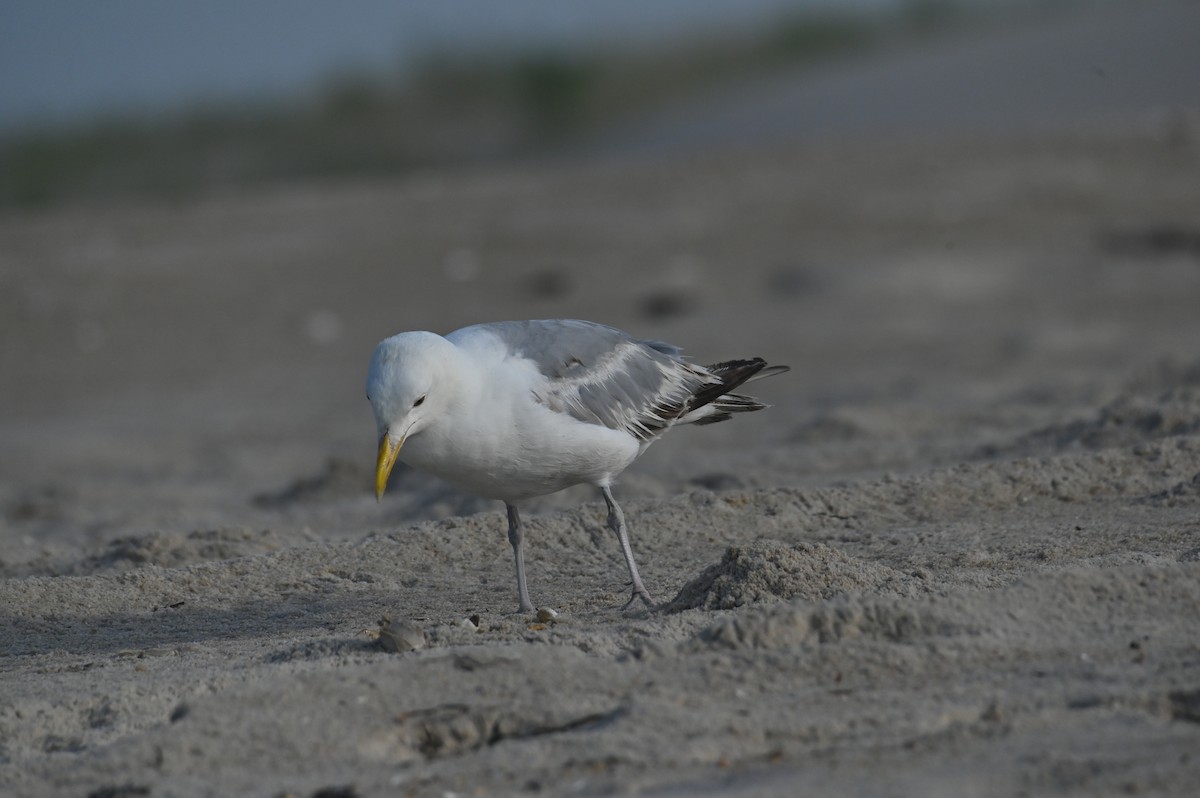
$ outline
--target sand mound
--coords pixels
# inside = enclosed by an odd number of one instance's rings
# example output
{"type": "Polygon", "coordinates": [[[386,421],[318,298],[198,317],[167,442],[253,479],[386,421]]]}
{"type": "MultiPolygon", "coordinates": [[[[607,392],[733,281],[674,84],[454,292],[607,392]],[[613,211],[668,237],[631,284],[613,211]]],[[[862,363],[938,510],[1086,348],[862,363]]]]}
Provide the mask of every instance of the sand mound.
{"type": "Polygon", "coordinates": [[[736,649],[770,649],[821,643],[826,644],[861,638],[898,642],[932,634],[944,635],[954,633],[953,624],[929,611],[894,601],[872,599],[847,598],[814,607],[807,606],[802,603],[782,605],[757,613],[736,616],[701,632],[697,638],[708,646],[736,649]]]}
{"type": "Polygon", "coordinates": [[[786,543],[774,540],[757,540],[742,546],[729,547],[720,562],[710,566],[683,587],[678,595],[664,608],[671,612],[697,608],[707,610],[730,609],[750,604],[794,599],[822,600],[850,592],[869,590],[879,593],[910,595],[919,591],[915,584],[918,580],[885,566],[850,557],[822,543],[786,543]]]}
{"type": "Polygon", "coordinates": [[[298,502],[313,502],[360,495],[367,491],[372,483],[373,475],[369,466],[342,458],[329,458],[320,472],[312,476],[299,478],[282,489],[260,493],[253,497],[253,503],[262,507],[282,507],[298,502]]]}
{"type": "Polygon", "coordinates": [[[110,542],[104,549],[83,559],[70,570],[73,575],[84,575],[102,572],[123,571],[148,565],[169,568],[175,568],[195,563],[251,556],[279,550],[294,542],[284,540],[280,533],[269,529],[221,528],[221,529],[193,531],[184,535],[156,533],[123,537],[110,542]]]}
{"type": "Polygon", "coordinates": [[[1081,447],[1093,450],[1118,447],[1127,447],[1171,436],[1192,435],[1200,431],[1200,384],[1183,384],[1155,395],[1133,392],[1121,396],[1101,408],[1092,417],[1045,428],[1032,433],[1017,445],[1017,449],[1049,447],[1053,451],[1081,447]]]}
{"type": "MultiPolygon", "coordinates": [[[[302,516],[334,502],[358,501],[372,495],[374,475],[371,460],[355,461],[334,457],[328,458],[320,470],[313,474],[295,479],[281,488],[260,492],[252,497],[251,502],[256,507],[274,511],[291,511],[302,516]]],[[[495,503],[463,493],[432,476],[415,470],[401,463],[394,471],[389,486],[391,520],[395,521],[436,519],[468,515],[495,509],[495,503]]]]}

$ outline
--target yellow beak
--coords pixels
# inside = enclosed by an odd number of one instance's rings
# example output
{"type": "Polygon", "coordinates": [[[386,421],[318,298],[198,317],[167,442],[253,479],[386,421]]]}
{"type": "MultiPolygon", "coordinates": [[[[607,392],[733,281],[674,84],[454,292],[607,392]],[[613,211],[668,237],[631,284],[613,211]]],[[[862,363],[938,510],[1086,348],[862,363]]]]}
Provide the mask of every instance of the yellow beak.
{"type": "Polygon", "coordinates": [[[395,442],[385,433],[380,439],[378,451],[375,482],[377,501],[381,499],[386,489],[388,479],[396,461],[398,453],[404,441],[403,437],[395,442]]]}

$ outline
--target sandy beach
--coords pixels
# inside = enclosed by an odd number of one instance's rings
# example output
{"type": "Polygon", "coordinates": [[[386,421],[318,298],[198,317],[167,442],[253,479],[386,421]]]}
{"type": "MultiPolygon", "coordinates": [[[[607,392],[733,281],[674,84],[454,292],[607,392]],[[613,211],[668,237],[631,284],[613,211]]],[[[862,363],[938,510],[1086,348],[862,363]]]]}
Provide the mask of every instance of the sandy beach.
{"type": "Polygon", "coordinates": [[[1193,795],[1200,772],[1200,123],[1186,114],[1153,114],[1034,132],[805,141],[671,158],[532,164],[414,175],[403,180],[288,187],[181,202],[51,210],[0,217],[0,793],[13,796],[764,795],[1193,795]],[[617,484],[643,578],[661,607],[624,611],[626,571],[598,493],[581,487],[528,504],[526,559],[534,604],[558,614],[518,615],[503,508],[401,467],[380,504],[372,493],[376,429],[362,387],[374,343],[399,330],[447,331],[482,320],[583,317],[677,344],[700,363],[757,355],[793,369],[753,388],[772,408],[714,426],[671,430],[617,484]],[[398,652],[377,641],[382,617],[391,621],[398,652]]]}

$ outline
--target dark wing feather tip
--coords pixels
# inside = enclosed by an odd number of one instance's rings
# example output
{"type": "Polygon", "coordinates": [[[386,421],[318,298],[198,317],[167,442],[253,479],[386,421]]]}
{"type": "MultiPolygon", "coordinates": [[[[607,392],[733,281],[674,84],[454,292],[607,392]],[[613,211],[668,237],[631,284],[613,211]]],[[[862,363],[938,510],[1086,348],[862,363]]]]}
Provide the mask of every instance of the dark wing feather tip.
{"type": "Polygon", "coordinates": [[[760,410],[767,406],[751,397],[730,393],[746,382],[785,372],[787,366],[770,366],[761,358],[733,360],[702,367],[685,362],[678,347],[661,341],[635,339],[616,329],[589,322],[570,320],[544,320],[524,322],[504,322],[486,326],[517,356],[532,361],[548,382],[533,393],[536,400],[558,412],[563,412],[580,421],[624,431],[643,441],[651,440],[677,422],[705,424],[726,420],[734,413],[760,410]]]}
{"type": "Polygon", "coordinates": [[[687,419],[692,423],[703,425],[729,420],[734,413],[751,412],[765,409],[768,405],[750,396],[730,392],[744,383],[787,372],[791,368],[783,365],[770,366],[761,358],[721,362],[707,367],[708,371],[721,379],[721,384],[696,393],[689,404],[688,413],[709,406],[711,412],[705,412],[695,419],[687,419]]]}

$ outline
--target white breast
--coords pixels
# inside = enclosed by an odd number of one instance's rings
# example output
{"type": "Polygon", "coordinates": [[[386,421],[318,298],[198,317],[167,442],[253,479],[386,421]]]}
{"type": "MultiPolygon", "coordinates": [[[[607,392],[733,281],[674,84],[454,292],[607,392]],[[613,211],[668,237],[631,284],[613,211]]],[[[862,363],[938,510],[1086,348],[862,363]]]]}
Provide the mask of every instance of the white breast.
{"type": "Polygon", "coordinates": [[[561,490],[575,484],[607,484],[633,462],[641,451],[638,440],[628,433],[580,421],[536,402],[527,385],[532,376],[512,370],[511,366],[496,370],[471,402],[460,405],[405,442],[399,458],[411,466],[425,470],[473,494],[512,502],[561,490]]]}

